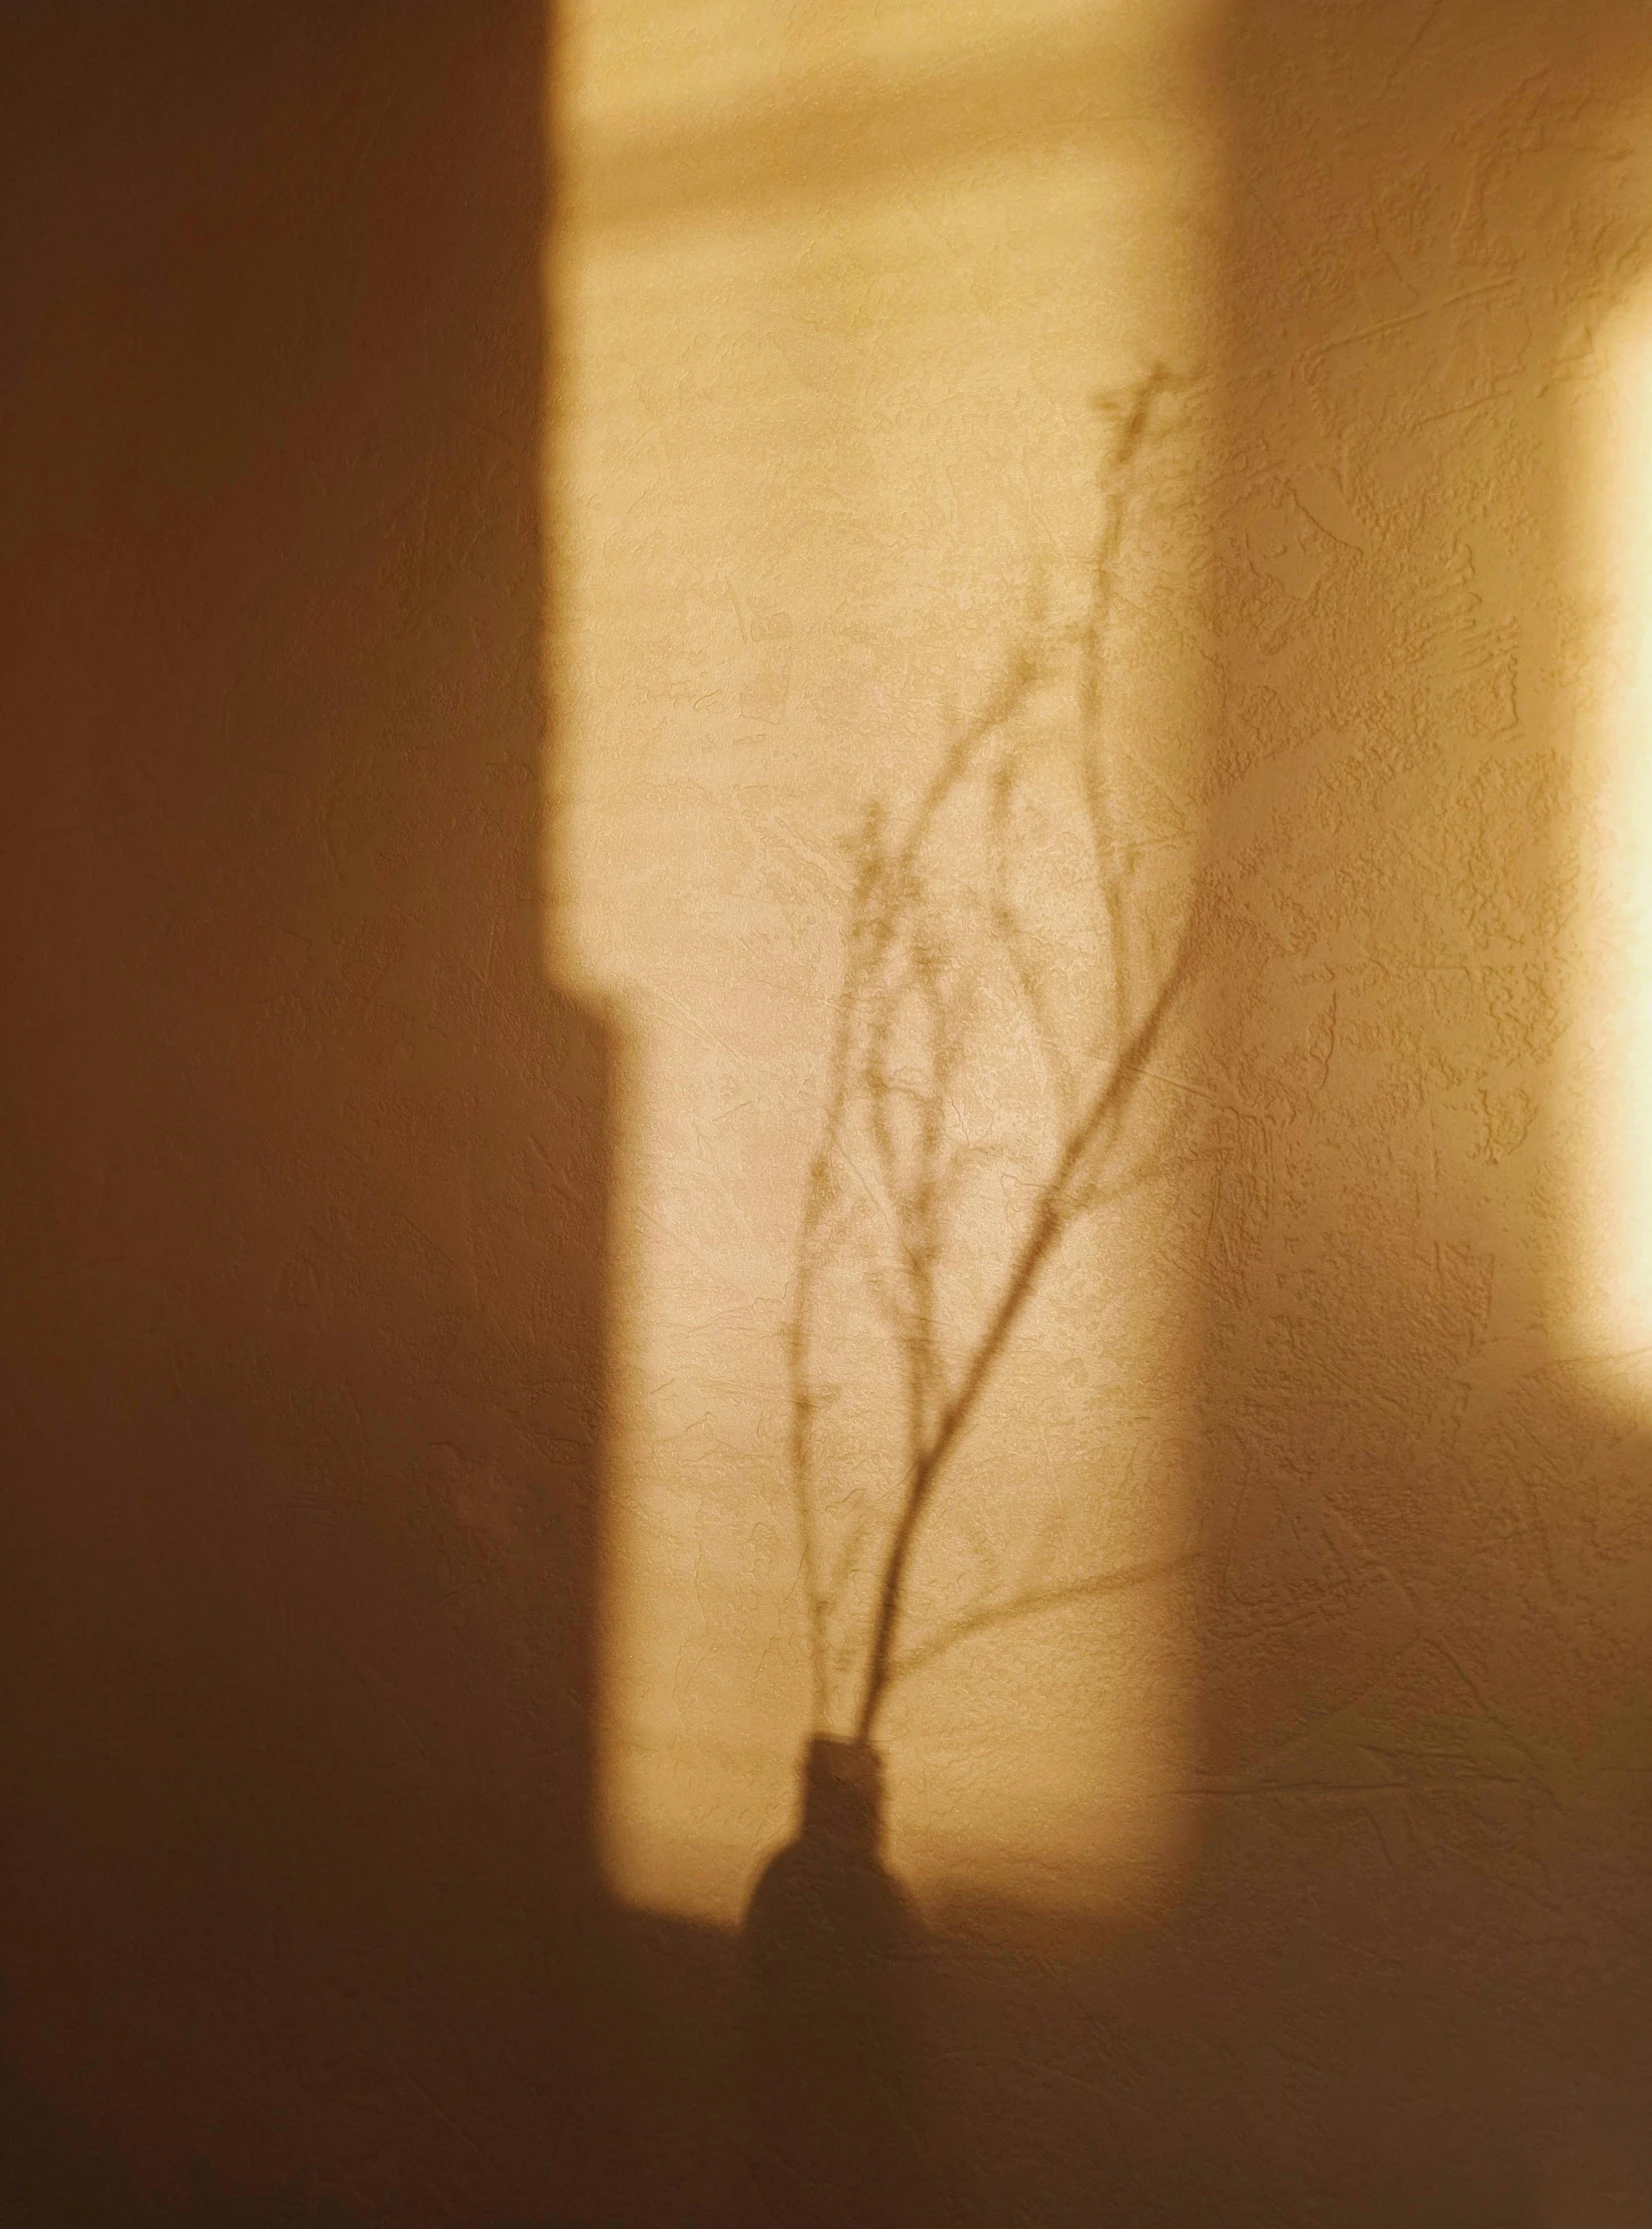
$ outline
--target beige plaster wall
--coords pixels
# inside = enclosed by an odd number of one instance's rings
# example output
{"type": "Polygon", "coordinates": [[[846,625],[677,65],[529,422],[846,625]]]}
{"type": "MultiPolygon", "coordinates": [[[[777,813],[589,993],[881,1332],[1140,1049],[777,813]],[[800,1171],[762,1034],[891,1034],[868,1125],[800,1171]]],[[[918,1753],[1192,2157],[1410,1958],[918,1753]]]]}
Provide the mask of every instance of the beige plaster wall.
{"type": "MultiPolygon", "coordinates": [[[[899,781],[950,670],[974,671],[1036,518],[1065,478],[1081,381],[1163,350],[1210,378],[1218,431],[1182,512],[1180,605],[1152,652],[1189,721],[1156,729],[1178,830],[1202,848],[1202,1020],[1176,1074],[1202,1095],[1211,1192],[1188,1239],[1167,1224],[1149,1273],[1199,1347],[1148,1430],[1197,1442],[1181,1474],[1203,1550],[1200,1602],[1169,1615],[1192,1659],[1139,1648],[1133,1674],[1074,1630],[1050,1636],[1042,1708],[924,1733],[971,1769],[923,1823],[924,1741],[893,1739],[897,1845],[911,1875],[1025,1903],[1037,1868],[992,1850],[992,1804],[1007,1789],[1026,1833],[1086,1850],[1054,1889],[1125,1933],[1045,1987],[1013,1964],[956,1967],[958,2033],[1018,2022],[1024,2081],[987,2048],[940,2100],[957,2157],[1036,2218],[1082,2218],[1109,2191],[1132,2219],[1631,2221],[1652,2205],[1645,2123],[1648,1512],[1639,1107],[1639,384],[1632,325],[1646,224],[1644,32],[1633,6],[1278,4],[1133,29],[1052,85],[1010,71],[1011,29],[928,15],[706,21],[703,84],[667,90],[660,11],[595,15],[574,39],[565,308],[572,364],[561,518],[569,566],[568,950],[629,1019],[604,1758],[609,1876],[639,1900],[721,1914],[782,1813],[785,1734],[805,1709],[775,1350],[826,920],[843,904],[828,837],[870,785],[899,781]],[[1048,1741],[1090,1808],[1060,1820],[1028,1761],[1048,1741]],[[995,98],[972,116],[947,69],[992,52],[995,98]],[[1128,1813],[1162,1864],[1151,1890],[1118,1835],[1128,1813]],[[901,39],[938,41],[915,92],[901,39]]],[[[1095,1487],[1119,1470],[1072,1401],[1056,1411],[1095,1487]]],[[[1092,1298],[1090,1361],[1129,1338],[1092,1298]]],[[[1027,21],[1027,53],[1057,57],[1066,21],[1027,21]]]]}
{"type": "Polygon", "coordinates": [[[727,2220],[728,1915],[783,1815],[806,1698],[776,1408],[788,1249],[846,881],[838,837],[868,789],[908,795],[1040,561],[1064,594],[1087,540],[1090,392],[1163,357],[1192,398],[1143,540],[1124,701],[1143,747],[1126,791],[1171,913],[1199,890],[1200,992],[1164,1077],[1199,1100],[1198,1170],[1157,1195],[1128,1309],[1082,1251],[983,1445],[982,1490],[1055,1422],[1061,1490],[1124,1474],[1143,1532],[1084,1550],[1202,1549],[1197,1570],[950,1685],[890,1730],[897,1852],[940,1923],[924,2074],[929,2169],[957,2219],[1612,2229],[1648,2219],[1649,1500],[1639,1136],[1646,31],[1631,0],[1283,0],[1225,12],[1092,11],[574,12],[556,71],[539,9],[10,10],[5,55],[5,1060],[0,2191],[20,2220],[225,2221],[727,2220]]]}
{"type": "Polygon", "coordinates": [[[1230,12],[1222,95],[1228,169],[1226,444],[1209,511],[1222,700],[1205,806],[1215,941],[1207,1071],[1227,1138],[1206,1258],[1209,1575],[1202,1639],[1204,1852],[1195,1887],[1140,1969],[1165,1988],[1158,2081],[1126,2084],[1206,2166],[1167,2170],[1157,2136],[1122,2140],[1217,2218],[1621,2222],[1652,2206],[1645,2110],[1652,1451],[1630,1311],[1598,1306],[1600,1269],[1636,1216],[1645,1122],[1599,1044],[1603,1017],[1645,1042],[1624,974],[1648,863],[1631,855],[1621,772],[1648,749],[1623,693],[1640,587],[1621,520],[1643,408],[1615,336],[1644,282],[1647,32],[1632,7],[1336,7],[1308,1],[1230,12]]]}
{"type": "MultiPolygon", "coordinates": [[[[785,1830],[812,1699],[788,1442],[787,1346],[806,1173],[820,1124],[863,809],[906,815],[960,729],[1001,689],[1042,593],[1065,672],[1025,723],[1051,784],[1030,902],[1082,1026],[1103,1005],[1106,970],[1087,950],[1079,762],[1106,771],[1122,835],[1140,849],[1142,923],[1171,951],[1196,863],[1207,569],[1200,541],[1209,423],[1215,144],[1203,111],[1202,8],[1047,5],[1025,11],[609,7],[569,11],[561,108],[566,190],[549,298],[565,375],[548,490],[559,558],[551,653],[567,727],[555,764],[556,947],[623,1031],[602,1740],[604,1851],[615,1888],[646,1906],[736,1922],[759,1854],[785,1830]],[[1096,487],[1108,432],[1093,406],[1159,367],[1177,380],[1135,496],[1099,732],[1079,735],[1069,669],[1104,513],[1096,487]]],[[[1184,1266],[1171,1234],[1201,1221],[1181,1051],[1164,1045],[1149,1124],[1175,1134],[1182,1170],[1076,1230],[1021,1324],[921,1541],[901,1639],[923,1647],[948,1618],[1052,1594],[1060,1606],[996,1622],[897,1693],[885,1722],[894,1857],[924,1895],[1101,1911],[1161,1894],[1185,1841],[1167,1793],[1190,1759],[1187,1571],[1114,1590],[1113,1576],[1186,1555],[1196,1496],[1184,1266]]],[[[845,1572],[844,1661],[824,1709],[838,1730],[864,1661],[902,1431],[881,1390],[899,1350],[862,1292],[836,1291],[822,1318],[820,1369],[839,1390],[823,1437],[822,1562],[845,1572]]],[[[943,1331],[960,1345],[1054,1143],[1020,1041],[1005,1030],[970,1048],[945,1116],[997,1169],[955,1218],[943,1331]]]]}

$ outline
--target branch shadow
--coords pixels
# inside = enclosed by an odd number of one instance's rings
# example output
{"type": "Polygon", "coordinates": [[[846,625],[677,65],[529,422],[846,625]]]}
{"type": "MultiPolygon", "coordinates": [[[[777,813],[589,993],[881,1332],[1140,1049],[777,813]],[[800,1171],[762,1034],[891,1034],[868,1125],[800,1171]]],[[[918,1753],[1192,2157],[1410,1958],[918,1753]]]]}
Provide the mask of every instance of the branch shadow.
{"type": "Polygon", "coordinates": [[[1210,1069],[1224,1113],[1222,1194],[1190,1302],[1205,1313],[1210,1556],[1201,1611],[1203,1753],[1182,1794],[1200,1857],[1175,1910],[1082,1950],[1030,1944],[1032,1914],[978,1904],[931,1911],[919,2057],[928,2205],[943,2220],[1531,2228],[1640,2221],[1652,2206],[1652,1943],[1645,1892],[1652,1851],[1652,1439],[1624,1366],[1572,1356],[1552,1320],[1558,1141],[1533,1119],[1566,1021],[1561,937],[1578,882],[1570,832],[1572,684],[1588,637],[1567,600],[1574,542],[1571,382],[1588,375],[1588,333],[1643,271],[1647,206],[1630,165],[1648,59],[1634,10],[1478,6],[1368,11],[1290,0],[1231,27],[1224,73],[1234,175],[1227,461],[1213,491],[1225,707],[1207,786],[1219,955],[1206,991],[1210,1069]]]}

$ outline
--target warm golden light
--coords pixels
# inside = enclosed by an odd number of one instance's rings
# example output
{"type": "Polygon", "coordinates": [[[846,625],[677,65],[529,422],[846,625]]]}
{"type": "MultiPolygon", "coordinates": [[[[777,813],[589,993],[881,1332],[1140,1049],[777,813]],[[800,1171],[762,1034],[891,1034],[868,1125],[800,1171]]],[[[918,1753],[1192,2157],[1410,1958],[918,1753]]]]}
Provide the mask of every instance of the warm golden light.
{"type": "MultiPolygon", "coordinates": [[[[561,129],[566,194],[550,289],[561,375],[551,472],[557,551],[551,658],[559,705],[556,963],[607,1003],[629,1048],[619,1108],[602,1772],[606,1863],[617,1890],[640,1903],[729,1920],[788,1818],[812,1694],[801,1548],[788,1465],[787,1349],[807,1169],[819,1135],[863,807],[877,801],[897,826],[1035,628],[1068,662],[1027,717],[1028,750],[1050,768],[1070,732],[1097,527],[1098,394],[1125,394],[1158,364],[1173,376],[1173,419],[1133,509],[1111,636],[1105,720],[1113,807],[1141,901],[1173,947],[1196,851],[1199,482],[1209,161],[1191,57],[1203,11],[1187,5],[840,6],[816,15],[636,0],[582,11],[570,31],[561,129]]],[[[1154,1059],[1142,1139],[1175,1137],[1177,1166],[1090,1218],[1048,1269],[1008,1345],[912,1565],[909,1635],[916,1646],[983,1605],[1004,1607],[892,1690],[885,1718],[893,1861],[927,1901],[1101,1912],[1157,1895],[1180,1850],[1189,1720],[1186,1557],[1192,1535],[1189,1298],[1176,1233],[1198,1215],[1173,1032],[1154,1059]]],[[[869,1483],[899,1425],[876,1408],[878,1323],[864,1312],[838,1330],[859,1421],[835,1450],[834,1505],[888,1520],[869,1483]]],[[[1006,1152],[1037,1146],[1008,1039],[945,1118],[1006,1152]]],[[[1081,944],[1085,914],[1055,826],[1036,907],[1048,951],[1081,944]]],[[[963,1254],[996,1260],[1017,1209],[1013,1171],[972,1194],[963,1254]]]]}
{"type": "Polygon", "coordinates": [[[1567,1336],[1582,1357],[1612,1361],[1613,1390],[1644,1415],[1652,1404],[1652,301],[1643,297],[1620,309],[1596,338],[1581,396],[1579,447],[1587,462],[1578,538],[1583,607],[1592,637],[1580,702],[1574,839],[1582,886],[1575,932],[1573,1022],[1556,1118],[1574,1191],[1560,1250],[1567,1336]]]}

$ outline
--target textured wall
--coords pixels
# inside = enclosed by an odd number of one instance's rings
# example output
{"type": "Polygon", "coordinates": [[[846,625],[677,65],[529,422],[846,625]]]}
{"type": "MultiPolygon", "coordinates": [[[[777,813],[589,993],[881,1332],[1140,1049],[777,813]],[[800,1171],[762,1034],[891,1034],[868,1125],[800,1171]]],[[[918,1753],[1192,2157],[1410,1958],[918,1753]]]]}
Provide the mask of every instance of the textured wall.
{"type": "Polygon", "coordinates": [[[1167,860],[1206,868],[1201,999],[1173,1074],[1205,1106],[1196,1226],[1169,1216],[1129,1321],[1078,1273],[1020,1391],[1092,1461],[1125,1354],[1156,1523],[1204,1541],[1198,1584],[1022,1659],[1017,1697],[893,1727],[898,1847],[953,1883],[925,2068],[928,2170],[961,2219],[1610,2229],[1648,2219],[1651,1446],[1625,1185],[1635,1166],[1637,446],[1648,51],[1638,0],[1287,0],[1117,24],[1087,11],[584,11],[571,20],[546,352],[545,28],[538,8],[227,10],[178,5],[13,7],[5,25],[6,794],[0,875],[7,944],[0,1910],[7,2202],[20,2220],[249,2220],[284,2185],[354,2222],[722,2221],[726,1936],[610,1911],[591,1877],[593,1809],[611,1877],[652,1903],[724,1912],[781,1821],[803,1681],[774,1403],[787,1248],[846,878],[836,836],[867,789],[917,779],[955,683],[981,683],[1033,550],[1057,576],[1085,547],[1086,395],[1162,356],[1190,377],[1192,447],[1152,522],[1131,707],[1159,740],[1131,800],[1167,860]],[[1060,1789],[1073,1930],[1028,1954],[1021,1911],[1060,1789]],[[598,1031],[555,982],[577,972],[622,1034],[613,1122],[598,1031]],[[616,1138],[613,1293],[605,1285],[605,1155],[616,1138]]]}
{"type": "MultiPolygon", "coordinates": [[[[555,2130],[604,2041],[571,1941],[585,1834],[602,1181],[602,1071],[589,1025],[545,982],[541,941],[538,453],[546,400],[539,267],[545,208],[543,15],[539,8],[10,8],[5,33],[6,783],[0,876],[7,964],[4,1175],[4,1952],[11,2105],[40,2141],[31,2174],[73,2182],[92,2208],[101,2150],[123,2162],[105,2218],[140,2219],[143,2190],[198,2173],[233,2194],[317,2188],[373,2219],[420,2209],[484,2220],[576,2192],[555,2130]]],[[[7,2217],[58,2220],[44,2196],[7,2217]]]]}
{"type": "Polygon", "coordinates": [[[1232,1132],[1209,1268],[1215,1302],[1208,1416],[1218,1452],[1206,1665],[1212,1848],[1187,1935],[1230,1994],[1237,2111],[1279,2182],[1379,2217],[1627,2221],[1652,2205],[1645,2132],[1650,1420],[1609,1340],[1592,1346],[1574,1301],[1591,1127],[1575,1117],[1601,929],[1591,726],[1605,676],[1589,484],[1603,462],[1580,438],[1611,365],[1612,317],[1639,287],[1647,222],[1643,31],[1630,8],[1356,9],[1300,5],[1237,13],[1228,63],[1232,245],[1227,460],[1213,514],[1225,706],[1208,815],[1223,942],[1213,1072],[1232,1132]]]}
{"type": "MultiPolygon", "coordinates": [[[[1635,747],[1612,695],[1633,665],[1634,589],[1613,566],[1614,443],[1644,406],[1612,336],[1641,279],[1645,41],[1634,6],[1281,4],[1232,9],[1167,76],[1063,48],[1060,12],[1028,28],[1026,53],[1067,58],[1058,80],[1012,69],[996,21],[711,19],[680,109],[646,10],[606,14],[581,55],[616,110],[649,117],[651,165],[605,156],[594,120],[591,199],[574,210],[569,524],[576,550],[569,886],[582,962],[626,994],[638,1045],[620,1214],[624,1354],[607,1711],[611,1863],[641,1898],[717,1910],[783,1800],[771,1761],[804,1704],[784,1528],[779,1374],[762,1356],[784,1314],[785,1193],[798,1193],[810,987],[832,982],[810,939],[844,897],[827,836],[868,788],[901,783],[951,671],[971,678],[1041,509],[1071,531],[1066,419],[1089,350],[1101,382],[1158,350],[1209,378],[1221,433],[1190,511],[1198,576],[1155,647],[1201,719],[1158,731],[1176,830],[1197,829],[1208,868],[1202,1037],[1179,1072],[1208,1108],[1215,1197],[1191,1241],[1170,1226],[1149,1278],[1200,1330],[1196,1475],[1205,1558],[1190,1733],[1073,1630],[1053,1636],[1042,1703],[953,1747],[925,1783],[924,1740],[892,1736],[898,1831],[902,1774],[984,1850],[1005,1788],[1034,1842],[1047,1820],[1027,1758],[1044,1742],[1115,1796],[1090,1813],[1092,1910],[1128,1910],[1105,1846],[1135,1786],[1124,1723],[1143,1728],[1183,1806],[1149,1807],[1160,1854],[1198,1853],[1174,1913],[1062,1966],[956,1951],[936,2089],[950,2156],[994,2217],[1087,2220],[1110,2192],[1128,2218],[1586,2223],[1640,2220],[1652,2204],[1646,2136],[1649,1443],[1634,1324],[1589,1300],[1638,1152],[1624,1068],[1590,1050],[1603,1013],[1632,1038],[1619,980],[1637,889],[1600,736],[1635,747]],[[992,114],[969,108],[963,56],[995,56],[992,114]],[[1157,185],[1113,158],[1159,120],[1157,185]],[[1099,1729],[1089,1752],[1051,1732],[1074,1709],[1099,1729]],[[946,295],[956,268],[973,276],[972,324],[946,295]],[[975,1777],[936,1798],[963,1749],[975,1777]]],[[[1041,1385],[1024,1412],[1086,1441],[1080,1404],[1041,1385]]],[[[1097,1307],[1092,1357],[1122,1329],[1097,1307]]]]}
{"type": "MultiPolygon", "coordinates": [[[[1647,2112],[1652,1437],[1624,1229],[1643,1216],[1644,1119],[1629,1093],[1646,866],[1628,847],[1637,822],[1638,533],[1628,525],[1647,401],[1624,330],[1645,282],[1647,32],[1631,6],[1285,4],[1231,10],[1216,115],[1227,154],[1225,454],[1208,510],[1220,697],[1205,802],[1213,926],[1207,1072],[1220,1137],[1218,1205],[1195,1277],[1208,1309],[1209,1562],[1201,1638],[1200,1862],[1176,1915],[1055,1987],[1010,1966],[960,1992],[1024,2038],[1020,2162],[995,2189],[1047,2189],[1050,2218],[1078,2218],[1106,2190],[1128,2220],[1618,2225],[1652,2212],[1647,2112]],[[1083,2069],[1083,2102],[1064,2103],[1061,2076],[1083,2069]]],[[[993,2181],[1015,2112],[983,2081],[980,2173],[993,2181]]]]}
{"type": "Polygon", "coordinates": [[[1222,696],[1206,808],[1215,926],[1208,1074],[1227,1142],[1201,1282],[1209,1296],[1210,1563],[1203,1635],[1203,1859],[1177,1917],[1071,1992],[1104,2105],[1092,2136],[1131,2218],[1620,2223],[1652,2207],[1646,2121],[1649,1440],[1635,1361],[1590,1338],[1578,1299],[1581,1212],[1614,1212],[1588,1166],[1602,1122],[1577,1085],[1613,962],[1601,939],[1597,731],[1606,671],[1596,477],[1612,463],[1589,433],[1615,377],[1608,336],[1642,279],[1645,34],[1631,8],[1299,6],[1234,10],[1222,78],[1229,181],[1227,451],[1210,510],[1222,696]]]}
{"type": "MultiPolygon", "coordinates": [[[[787,1332],[807,1167],[820,1128],[864,808],[901,818],[1032,642],[1055,676],[1008,725],[1029,783],[1019,900],[1074,1044],[1105,1012],[1110,963],[1092,934],[1079,763],[1104,772],[1143,869],[1137,925],[1170,950],[1198,849],[1204,472],[1211,400],[1214,144],[1201,114],[1200,7],[782,11],[637,5],[570,11],[563,137],[568,188],[552,293],[567,376],[550,499],[562,579],[553,653],[566,722],[554,814],[567,959],[622,1014],[628,1047],[618,1129],[612,1496],[602,1737],[604,1845],[614,1885],[645,1905],[731,1922],[790,1807],[811,1689],[788,1444],[787,1332]],[[1095,732],[1077,709],[1073,651],[1108,510],[1096,490],[1109,433],[1094,398],[1127,391],[1159,365],[1177,379],[1139,469],[1095,732]]],[[[1108,1910],[1158,1894],[1183,1855],[1186,1816],[1165,1790],[1188,1766],[1187,1576],[1117,1587],[1120,1572],[1164,1568],[1186,1547],[1194,1499],[1185,1254],[1202,1228],[1203,1173],[1183,1168],[1076,1230],[1016,1330],[917,1548],[901,1644],[927,1648],[955,1616],[992,1620],[895,1693],[886,1719],[894,1851],[925,1896],[1108,1910]]],[[[865,1654],[902,1445],[897,1334],[846,1276],[819,1311],[821,1569],[843,1603],[827,1722],[841,1724],[865,1654]]],[[[937,1312],[953,1378],[1056,1141],[1010,998],[958,1048],[941,1121],[982,1172],[950,1206],[937,1312]]],[[[958,887],[940,942],[957,965],[983,870],[962,814],[934,866],[958,887]]],[[[907,1027],[889,1061],[911,1094],[925,1054],[907,1027]]],[[[1184,1100],[1152,1117],[1185,1145],[1184,1100]]]]}

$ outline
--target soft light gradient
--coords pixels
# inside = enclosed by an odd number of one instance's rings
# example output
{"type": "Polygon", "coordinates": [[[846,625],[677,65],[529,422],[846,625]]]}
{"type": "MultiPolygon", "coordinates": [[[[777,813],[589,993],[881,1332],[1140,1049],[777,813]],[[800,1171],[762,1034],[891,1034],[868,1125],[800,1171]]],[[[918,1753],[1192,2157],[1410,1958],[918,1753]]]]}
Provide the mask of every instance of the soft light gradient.
{"type": "Polygon", "coordinates": [[[1572,935],[1573,1018],[1555,1111],[1572,1190],[1556,1262],[1567,1337],[1582,1361],[1609,1366],[1615,1398],[1628,1401],[1641,1422],[1652,1418],[1652,298],[1642,289],[1579,337],[1574,439],[1582,462],[1574,521],[1580,613],[1592,634],[1589,662],[1576,668],[1575,841],[1581,900],[1572,935]]]}
{"type": "MultiPolygon", "coordinates": [[[[1182,386],[1133,539],[1121,678],[1109,715],[1125,822],[1148,856],[1154,909],[1173,927],[1196,860],[1202,441],[1213,156],[1192,55],[1203,12],[1186,6],[772,10],[634,4],[582,10],[568,33],[563,116],[566,202],[550,292],[564,370],[551,472],[555,549],[552,670],[565,722],[557,761],[558,961],[612,1008],[622,1034],[602,1771],[606,1865],[618,1889],[641,1903],[732,1921],[760,1856],[786,1829],[809,1700],[797,1527],[788,1484],[783,1336],[852,885],[848,842],[869,799],[902,811],[1018,649],[1039,587],[1061,622],[1082,609],[1101,433],[1092,399],[1165,364],[1182,386]]],[[[986,1900],[1083,1913],[1159,1897],[1184,1848],[1190,1698],[1185,1573],[983,1633],[897,1693],[886,1721],[894,1860],[932,1908],[986,1900]]],[[[1025,1320],[914,1567],[912,1612],[967,1603],[973,1579],[1002,1591],[1172,1560],[1190,1546],[1189,1307],[1168,1224],[1199,1213],[1187,1170],[1077,1234],[1025,1320]]],[[[1015,1049],[1005,1047],[998,1113],[1016,1105],[1015,1049]]],[[[984,1205],[981,1254],[1001,1246],[1003,1214],[984,1205]]],[[[1186,1101],[1160,1108],[1188,1148],[1186,1101]]]]}

